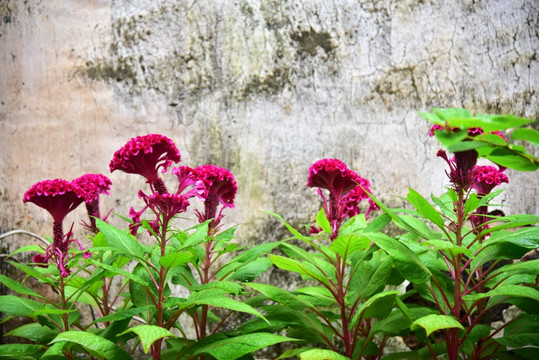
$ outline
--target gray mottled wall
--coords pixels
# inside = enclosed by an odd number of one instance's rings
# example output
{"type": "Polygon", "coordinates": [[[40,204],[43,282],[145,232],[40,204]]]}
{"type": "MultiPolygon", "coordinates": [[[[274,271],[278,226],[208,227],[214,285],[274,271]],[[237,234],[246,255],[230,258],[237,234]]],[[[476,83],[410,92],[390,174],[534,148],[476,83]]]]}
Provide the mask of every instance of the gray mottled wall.
{"type": "MultiPolygon", "coordinates": [[[[397,204],[409,185],[426,195],[441,192],[445,183],[442,160],[436,158],[437,142],[428,136],[429,125],[415,113],[435,107],[465,107],[475,112],[508,113],[538,119],[539,58],[539,4],[536,0],[493,1],[389,1],[264,0],[236,1],[82,0],[74,1],[0,0],[0,231],[22,228],[48,235],[50,220],[46,213],[32,204],[22,205],[22,194],[36,181],[60,177],[70,179],[88,172],[107,173],[111,155],[131,137],[154,131],[171,137],[180,149],[184,165],[195,166],[208,163],[229,168],[235,174],[239,187],[236,210],[228,212],[230,222],[241,223],[240,241],[261,241],[282,236],[282,230],[260,210],[276,211],[297,226],[311,221],[320,204],[314,190],[305,188],[308,167],[319,158],[338,157],[370,181],[375,194],[391,204],[397,204]]],[[[502,199],[507,212],[538,213],[538,175],[509,173],[510,183],[502,199]]],[[[130,206],[138,206],[136,194],[143,181],[117,172],[109,175],[115,185],[104,205],[126,215],[130,206]]],[[[33,241],[24,237],[2,245],[8,249],[33,241]]],[[[82,206],[69,220],[85,215],[82,206]]]]}

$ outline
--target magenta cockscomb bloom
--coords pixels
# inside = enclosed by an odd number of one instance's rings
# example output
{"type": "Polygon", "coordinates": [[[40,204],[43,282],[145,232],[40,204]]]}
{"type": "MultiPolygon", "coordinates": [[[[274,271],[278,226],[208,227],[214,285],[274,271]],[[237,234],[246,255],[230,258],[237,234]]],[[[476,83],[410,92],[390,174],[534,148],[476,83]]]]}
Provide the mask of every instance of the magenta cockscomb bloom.
{"type": "MultiPolygon", "coordinates": [[[[358,205],[361,200],[369,198],[365,191],[369,191],[369,181],[361,177],[356,173],[348,168],[345,163],[337,159],[323,159],[314,163],[309,169],[309,175],[307,183],[307,187],[316,187],[324,203],[324,210],[333,230],[331,236],[332,241],[338,236],[338,232],[342,223],[347,216],[355,216],[360,212],[358,205]],[[329,190],[329,201],[328,203],[321,189],[329,190]]],[[[376,205],[372,203],[368,211],[374,210],[376,205]]]]}
{"type": "MultiPolygon", "coordinates": [[[[82,176],[72,181],[72,182],[80,187],[85,193],[85,203],[90,221],[90,224],[83,224],[94,233],[98,232],[95,219],[100,218],[99,197],[102,194],[109,195],[109,191],[112,184],[111,180],[102,174],[86,174],[82,176]]],[[[107,219],[106,215],[103,220],[107,219]]]]}
{"type": "Polygon", "coordinates": [[[438,150],[437,156],[443,158],[449,166],[449,171],[446,171],[446,173],[452,183],[458,188],[464,190],[468,189],[472,181],[471,172],[477,161],[478,153],[474,150],[463,151],[455,153],[455,158],[449,159],[446,152],[442,150],[438,150]]]}
{"type": "Polygon", "coordinates": [[[471,175],[473,180],[472,186],[478,193],[478,194],[483,196],[490,193],[495,186],[499,186],[502,183],[509,183],[508,178],[503,171],[492,166],[476,166],[473,170],[471,175]]]}
{"type": "MultiPolygon", "coordinates": [[[[66,215],[82,203],[85,199],[86,193],[77,184],[60,179],[54,180],[44,180],[33,185],[23,196],[23,202],[31,202],[43,208],[49,212],[53,218],[53,243],[46,248],[46,253],[34,256],[34,262],[42,264],[47,263],[50,258],[56,263],[62,277],[69,276],[69,271],[66,267],[68,255],[69,244],[73,242],[77,243],[83,252],[84,249],[78,240],[72,238],[72,231],[65,235],[63,232],[63,221],[66,215]]],[[[89,252],[84,252],[85,257],[90,256],[89,252]]]]}
{"type": "Polygon", "coordinates": [[[201,223],[208,220],[213,219],[210,225],[210,230],[214,230],[218,228],[219,223],[223,216],[222,211],[226,208],[233,208],[234,204],[235,196],[237,192],[237,185],[233,175],[229,170],[211,165],[203,165],[194,169],[198,178],[203,184],[206,190],[204,196],[204,212],[196,211],[197,217],[201,223]],[[219,205],[221,205],[221,210],[217,212],[219,205]]]}
{"type": "Polygon", "coordinates": [[[153,192],[157,192],[163,194],[168,192],[165,185],[159,176],[159,169],[162,168],[161,172],[166,172],[166,169],[174,163],[180,162],[181,158],[179,151],[172,140],[162,135],[156,134],[151,134],[143,136],[138,136],[132,139],[118,151],[114,155],[109,165],[110,171],[120,170],[128,173],[141,175],[146,178],[151,187],[153,192]]]}

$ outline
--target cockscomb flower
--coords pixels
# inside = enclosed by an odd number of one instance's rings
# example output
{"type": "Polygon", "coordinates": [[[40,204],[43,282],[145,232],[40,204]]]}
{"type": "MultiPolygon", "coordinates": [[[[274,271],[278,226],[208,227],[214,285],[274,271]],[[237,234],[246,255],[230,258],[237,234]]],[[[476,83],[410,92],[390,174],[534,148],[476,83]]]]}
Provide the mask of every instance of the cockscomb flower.
{"type": "Polygon", "coordinates": [[[495,186],[499,186],[502,183],[508,183],[508,178],[503,171],[492,166],[476,166],[473,170],[471,175],[473,180],[472,187],[477,191],[479,195],[485,195],[490,193],[495,186]]]}
{"type": "MultiPolygon", "coordinates": [[[[109,195],[109,191],[112,184],[111,180],[102,174],[86,174],[72,181],[72,182],[80,187],[85,193],[85,204],[90,221],[89,225],[85,224],[86,227],[95,233],[98,232],[95,219],[100,218],[99,199],[99,195],[104,194],[109,195]]],[[[104,221],[107,217],[105,215],[104,221]]]]}
{"type": "Polygon", "coordinates": [[[172,174],[176,175],[178,179],[179,184],[177,189],[176,194],[182,194],[188,198],[194,197],[198,197],[203,200],[207,197],[208,190],[204,181],[205,180],[200,179],[198,174],[195,169],[191,168],[187,166],[182,166],[171,169],[172,174]],[[191,188],[188,190],[186,189],[191,188]]]}
{"type": "Polygon", "coordinates": [[[200,223],[212,219],[209,231],[217,229],[220,222],[223,216],[222,211],[226,208],[233,208],[234,204],[235,196],[237,192],[237,185],[233,175],[229,170],[211,165],[203,165],[194,169],[199,180],[203,182],[206,190],[204,201],[204,212],[196,211],[196,213],[200,223]],[[218,214],[217,211],[220,204],[222,206],[218,214]]]}
{"type": "Polygon", "coordinates": [[[471,150],[459,152],[456,152],[454,158],[449,159],[446,152],[442,150],[438,150],[437,156],[443,158],[449,166],[449,172],[445,171],[450,180],[456,187],[464,190],[468,189],[472,181],[471,176],[471,172],[477,161],[478,154],[475,150],[471,150]]]}
{"type": "MultiPolygon", "coordinates": [[[[68,255],[69,244],[73,242],[77,243],[81,251],[85,250],[79,241],[73,238],[73,234],[71,229],[65,236],[63,232],[63,221],[66,215],[80,205],[85,199],[87,193],[75,183],[60,179],[53,180],[44,180],[33,185],[23,196],[23,203],[31,202],[43,208],[49,212],[53,218],[53,243],[47,247],[45,255],[41,254],[34,256],[34,262],[44,264],[51,258],[56,263],[62,277],[69,276],[69,271],[66,267],[68,255]]],[[[85,258],[89,257],[90,253],[86,251],[84,255],[85,258]]]]}
{"type": "MultiPolygon", "coordinates": [[[[323,159],[314,163],[309,169],[309,175],[307,183],[307,187],[318,187],[318,193],[323,199],[326,216],[332,227],[331,241],[336,238],[341,225],[344,219],[348,216],[353,216],[359,214],[358,204],[361,200],[369,198],[364,189],[369,191],[369,182],[347,167],[345,163],[337,159],[323,159]],[[321,189],[325,189],[329,191],[329,203],[325,197],[321,189]],[[363,190],[359,185],[363,186],[363,190]]],[[[369,211],[375,208],[371,207],[369,211]]]]}
{"type": "Polygon", "coordinates": [[[151,187],[153,192],[157,192],[163,194],[168,192],[166,186],[159,176],[159,169],[162,168],[161,172],[166,172],[167,168],[173,164],[181,161],[180,151],[179,151],[172,140],[162,135],[156,134],[150,134],[143,136],[138,136],[132,139],[118,151],[114,155],[109,165],[110,171],[120,170],[132,174],[138,174],[146,178],[151,187]]]}
{"type": "Polygon", "coordinates": [[[47,180],[41,181],[33,185],[23,196],[23,203],[31,202],[43,208],[49,212],[53,218],[53,224],[54,242],[62,241],[63,233],[62,222],[67,214],[75,209],[84,201],[86,194],[79,186],[63,179],[56,179],[54,180],[47,180]]]}

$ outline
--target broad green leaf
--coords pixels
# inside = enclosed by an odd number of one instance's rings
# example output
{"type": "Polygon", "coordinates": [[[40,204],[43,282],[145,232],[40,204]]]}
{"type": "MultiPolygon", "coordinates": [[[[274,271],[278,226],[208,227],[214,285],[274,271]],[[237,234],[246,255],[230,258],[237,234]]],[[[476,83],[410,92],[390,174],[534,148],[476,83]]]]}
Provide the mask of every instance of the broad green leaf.
{"type": "Polygon", "coordinates": [[[274,265],[281,269],[298,273],[305,277],[309,277],[318,281],[324,284],[328,283],[328,278],[317,269],[307,265],[310,263],[303,263],[297,260],[288,258],[282,256],[276,255],[270,255],[270,259],[274,265]]]}
{"type": "Polygon", "coordinates": [[[21,298],[16,296],[10,295],[4,295],[0,297],[0,311],[8,315],[17,316],[23,316],[34,317],[34,312],[41,310],[45,307],[43,304],[37,301],[25,298],[21,298]]]}
{"type": "Polygon", "coordinates": [[[453,145],[462,142],[468,135],[468,131],[466,130],[461,129],[461,130],[454,132],[450,132],[443,130],[433,132],[436,138],[444,147],[448,148],[453,145]]]}
{"type": "MultiPolygon", "coordinates": [[[[385,284],[390,274],[393,265],[393,261],[390,256],[386,256],[380,265],[375,271],[373,275],[370,278],[367,284],[360,292],[360,296],[363,298],[367,298],[383,285],[385,284]]],[[[362,276],[359,274],[355,276],[362,276]]]]}
{"type": "Polygon", "coordinates": [[[475,193],[471,193],[467,200],[466,201],[464,211],[465,214],[468,214],[472,212],[478,208],[480,203],[480,200],[475,193]]]}
{"type": "Polygon", "coordinates": [[[406,278],[412,282],[417,283],[424,283],[428,281],[431,275],[431,273],[427,267],[423,264],[416,254],[402,243],[382,233],[365,233],[364,235],[393,257],[396,266],[399,272],[406,278]]]}
{"type": "Polygon", "coordinates": [[[481,127],[485,132],[500,131],[529,124],[533,122],[534,120],[519,118],[513,115],[501,115],[479,114],[474,117],[456,117],[447,119],[450,127],[459,127],[465,129],[475,127],[481,127]]]}
{"type": "Polygon", "coordinates": [[[141,307],[129,308],[124,310],[120,310],[110,314],[102,317],[95,320],[90,324],[93,324],[99,322],[110,322],[124,319],[129,318],[131,318],[153,307],[154,306],[143,306],[145,307],[141,307]]]}
{"type": "Polygon", "coordinates": [[[526,297],[534,300],[539,301],[539,290],[531,287],[526,286],[512,285],[500,285],[494,289],[484,293],[472,294],[463,296],[463,300],[470,300],[474,301],[483,298],[495,296],[523,297],[526,297]]]}
{"type": "Polygon", "coordinates": [[[238,295],[242,292],[243,288],[241,285],[236,282],[230,281],[215,281],[193,287],[192,291],[200,291],[204,290],[217,289],[222,290],[229,294],[238,295]]]}
{"type": "Polygon", "coordinates": [[[338,254],[345,259],[352,255],[356,252],[363,249],[367,248],[371,243],[369,239],[365,237],[360,236],[356,234],[349,234],[345,235],[341,235],[336,238],[329,247],[329,249],[338,254]]]}
{"type": "Polygon", "coordinates": [[[488,241],[487,247],[495,244],[504,243],[510,243],[522,247],[530,249],[534,249],[539,247],[539,227],[524,227],[526,228],[519,229],[515,231],[498,231],[491,234],[491,237],[488,241]]]}
{"type": "Polygon", "coordinates": [[[528,214],[518,214],[514,215],[510,215],[502,217],[499,217],[493,220],[489,220],[486,224],[491,226],[481,232],[480,236],[483,236],[487,234],[492,232],[496,232],[503,229],[510,228],[514,228],[523,226],[532,225],[539,223],[539,216],[528,214]]]}
{"type": "Polygon", "coordinates": [[[315,308],[312,304],[298,297],[283,289],[273,286],[265,284],[259,283],[251,283],[246,285],[265,295],[270,299],[284,306],[297,311],[303,311],[308,308],[315,308]]]}
{"type": "Polygon", "coordinates": [[[60,341],[55,343],[47,349],[39,359],[42,360],[65,360],[65,356],[66,357],[63,353],[63,349],[65,346],[67,342],[63,341],[60,341]]]}
{"type": "Polygon", "coordinates": [[[33,296],[41,299],[45,299],[44,297],[23,285],[17,281],[14,280],[4,275],[0,275],[0,283],[1,283],[8,288],[19,294],[33,296]]]}
{"type": "Polygon", "coordinates": [[[56,285],[57,282],[55,278],[49,274],[44,274],[36,267],[31,266],[21,263],[15,261],[7,260],[6,262],[30,276],[34,277],[45,283],[53,285],[56,285]]]}
{"type": "Polygon", "coordinates": [[[313,349],[300,353],[300,360],[349,360],[349,358],[330,350],[318,349],[313,349]]]}
{"type": "Polygon", "coordinates": [[[448,146],[447,147],[448,151],[453,152],[451,153],[466,151],[474,149],[477,149],[485,147],[490,147],[487,143],[479,141],[464,141],[448,146]]]}
{"type": "Polygon", "coordinates": [[[498,269],[492,272],[491,276],[501,275],[508,276],[519,273],[530,274],[534,275],[539,273],[539,259],[534,259],[527,261],[522,261],[505,265],[498,269]]]}
{"type": "Polygon", "coordinates": [[[28,356],[32,357],[37,355],[42,352],[42,345],[22,344],[2,344],[0,347],[0,358],[7,356],[11,358],[19,358],[23,357],[28,356]]]}
{"type": "Polygon", "coordinates": [[[432,111],[442,120],[448,121],[454,118],[468,118],[472,117],[472,115],[470,111],[466,109],[460,108],[448,107],[450,108],[432,108],[432,111]]]}
{"type": "Polygon", "coordinates": [[[395,296],[399,294],[399,292],[395,290],[390,290],[392,291],[386,291],[379,293],[376,294],[363,303],[358,309],[352,320],[351,324],[352,326],[357,323],[362,316],[365,311],[374,303],[378,300],[384,297],[391,296],[395,296]]]}
{"type": "Polygon", "coordinates": [[[332,229],[325,212],[323,208],[321,208],[316,217],[316,222],[320,228],[330,235],[332,234],[332,229]]]}
{"type": "Polygon", "coordinates": [[[194,355],[199,354],[208,354],[219,360],[235,360],[240,358],[259,349],[287,341],[293,341],[294,339],[287,337],[266,333],[253,333],[251,334],[241,335],[234,337],[213,341],[206,345],[198,348],[194,355]]]}
{"type": "MultiPolygon", "coordinates": [[[[345,221],[342,225],[339,231],[339,235],[342,235],[358,233],[365,230],[368,225],[366,219],[365,214],[359,214],[352,217],[345,221]]],[[[372,221],[374,222],[376,220],[376,219],[372,221]]],[[[374,223],[373,228],[375,224],[374,223]]],[[[382,219],[378,220],[379,221],[382,219]]]]}
{"type": "Polygon", "coordinates": [[[183,249],[195,246],[200,244],[203,243],[206,239],[208,232],[208,225],[210,221],[207,221],[198,226],[194,233],[188,236],[183,244],[179,249],[183,249]]]}
{"type": "Polygon", "coordinates": [[[117,336],[120,336],[130,332],[133,332],[137,334],[140,340],[143,347],[145,353],[148,353],[152,344],[159,339],[166,337],[177,337],[167,329],[158,326],[152,325],[140,325],[130,328],[117,336]]]}
{"type": "Polygon", "coordinates": [[[188,263],[191,257],[191,253],[184,251],[178,251],[180,252],[170,253],[172,254],[167,254],[160,258],[159,263],[162,266],[168,269],[175,267],[184,265],[188,263]]]}
{"type": "Polygon", "coordinates": [[[460,253],[469,254],[471,251],[465,247],[454,244],[447,240],[428,240],[421,243],[422,246],[432,246],[434,250],[438,251],[439,250],[447,250],[453,254],[458,254],[460,253]]]}
{"type": "Polygon", "coordinates": [[[428,315],[418,319],[411,324],[411,329],[414,330],[420,327],[425,329],[428,337],[432,332],[437,330],[451,328],[458,328],[464,330],[464,327],[454,318],[450,316],[445,315],[433,314],[428,315]]]}
{"type": "Polygon", "coordinates": [[[444,230],[444,222],[441,216],[429,202],[422,196],[417,192],[411,188],[409,188],[408,196],[407,197],[409,202],[416,208],[419,213],[429,219],[440,228],[444,230]]]}
{"type": "Polygon", "coordinates": [[[58,334],[58,330],[53,330],[49,328],[38,323],[29,323],[12,330],[5,334],[5,336],[15,336],[27,339],[40,344],[47,344],[58,334]]]}
{"type": "Polygon", "coordinates": [[[539,131],[536,130],[532,128],[518,128],[520,129],[515,129],[512,134],[512,139],[515,140],[524,140],[529,142],[538,147],[539,147],[539,131]]]}
{"type": "Polygon", "coordinates": [[[26,252],[34,252],[43,253],[45,252],[43,248],[39,245],[35,244],[32,245],[24,246],[17,249],[10,253],[8,257],[7,258],[11,257],[19,253],[26,252]]]}
{"type": "Polygon", "coordinates": [[[117,228],[99,219],[96,219],[96,225],[100,231],[104,234],[107,239],[109,245],[123,252],[124,253],[129,254],[135,257],[140,258],[144,258],[144,250],[142,246],[136,240],[132,235],[117,228]]]}
{"type": "Polygon", "coordinates": [[[265,317],[255,309],[249,305],[243,302],[235,300],[224,295],[222,290],[218,289],[210,289],[192,293],[187,300],[183,307],[187,308],[193,305],[207,305],[251,314],[259,317],[265,320],[265,317]]]}
{"type": "Polygon", "coordinates": [[[271,260],[265,257],[261,257],[257,259],[249,262],[247,262],[242,264],[233,272],[229,278],[231,280],[236,280],[244,282],[250,282],[266,271],[272,264],[271,260]]]}
{"type": "Polygon", "coordinates": [[[502,345],[514,348],[520,348],[528,346],[536,346],[535,351],[539,351],[538,346],[539,348],[539,334],[535,333],[522,333],[515,335],[505,335],[499,338],[495,338],[495,341],[502,345]]]}
{"type": "Polygon", "coordinates": [[[110,360],[116,360],[131,359],[128,353],[122,348],[117,346],[116,343],[112,342],[90,332],[84,331],[67,331],[59,334],[51,343],[63,342],[64,341],[78,344],[95,356],[110,360]]]}
{"type": "Polygon", "coordinates": [[[505,148],[497,148],[485,157],[485,158],[499,165],[516,170],[521,171],[536,171],[539,167],[539,162],[536,158],[535,161],[528,159],[518,153],[505,148]]]}
{"type": "Polygon", "coordinates": [[[121,275],[128,279],[137,283],[143,286],[149,286],[148,282],[142,279],[138,276],[122,269],[114,266],[103,263],[93,259],[90,259],[86,261],[88,261],[97,266],[113,273],[121,275]]]}

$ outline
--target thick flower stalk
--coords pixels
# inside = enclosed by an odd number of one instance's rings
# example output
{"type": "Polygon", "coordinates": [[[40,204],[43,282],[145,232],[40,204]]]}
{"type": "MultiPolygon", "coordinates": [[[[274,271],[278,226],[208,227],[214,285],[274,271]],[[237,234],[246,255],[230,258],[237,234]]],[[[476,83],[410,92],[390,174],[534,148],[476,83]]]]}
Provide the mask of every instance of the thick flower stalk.
{"type": "MultiPolygon", "coordinates": [[[[101,219],[99,204],[99,198],[101,194],[110,195],[109,191],[112,184],[111,180],[102,174],[86,174],[72,181],[72,182],[80,187],[85,193],[85,203],[90,223],[85,225],[91,232],[97,233],[98,231],[95,218],[101,219]]],[[[101,220],[106,220],[107,216],[101,220]]]]}
{"type": "Polygon", "coordinates": [[[180,152],[177,148],[172,140],[162,135],[156,134],[149,134],[144,136],[138,136],[132,139],[118,151],[114,155],[109,165],[110,171],[120,170],[132,174],[137,174],[146,178],[153,192],[157,192],[161,194],[169,193],[159,174],[159,169],[163,173],[174,163],[180,162],[181,158],[180,152]]]}
{"type": "MultiPolygon", "coordinates": [[[[370,185],[369,181],[361,177],[356,173],[348,168],[345,163],[337,159],[323,159],[314,163],[309,169],[309,174],[307,184],[308,187],[314,187],[318,188],[318,194],[322,197],[324,204],[324,209],[327,218],[332,227],[331,241],[338,236],[339,229],[346,217],[354,216],[360,213],[359,204],[361,200],[369,198],[365,191],[370,191],[369,187],[370,185]],[[321,189],[329,190],[329,200],[328,202],[321,189]]],[[[371,201],[367,214],[376,209],[376,205],[371,201]]]]}
{"type": "MultiPolygon", "coordinates": [[[[72,238],[73,233],[70,231],[64,235],[63,228],[63,221],[67,214],[73,210],[85,201],[86,193],[77,184],[61,179],[45,180],[33,185],[23,196],[23,203],[31,202],[43,208],[49,212],[53,218],[53,243],[46,248],[45,254],[39,254],[34,256],[34,263],[46,264],[50,258],[56,264],[62,277],[67,277],[70,273],[67,267],[69,243],[75,242],[79,247],[81,251],[85,251],[83,247],[77,239],[72,238]]],[[[85,252],[84,256],[88,257],[90,252],[85,252]]]]}

